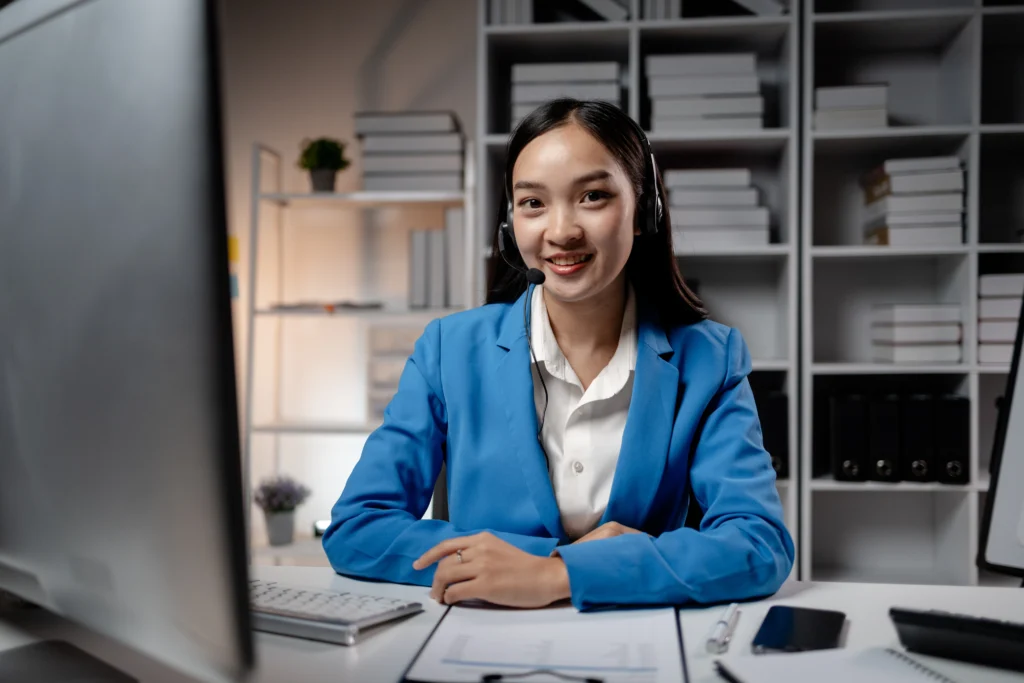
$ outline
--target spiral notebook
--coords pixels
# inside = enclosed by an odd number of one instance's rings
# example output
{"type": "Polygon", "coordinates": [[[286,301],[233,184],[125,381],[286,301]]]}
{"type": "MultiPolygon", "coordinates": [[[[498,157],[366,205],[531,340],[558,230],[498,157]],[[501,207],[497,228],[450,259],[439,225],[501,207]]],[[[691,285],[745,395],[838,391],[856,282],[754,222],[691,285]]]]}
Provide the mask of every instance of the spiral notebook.
{"type": "Polygon", "coordinates": [[[904,652],[890,648],[871,648],[862,650],[833,649],[803,653],[758,655],[715,662],[716,669],[723,678],[734,683],[791,683],[795,681],[826,681],[830,683],[927,683],[960,683],[933,669],[904,652]]]}

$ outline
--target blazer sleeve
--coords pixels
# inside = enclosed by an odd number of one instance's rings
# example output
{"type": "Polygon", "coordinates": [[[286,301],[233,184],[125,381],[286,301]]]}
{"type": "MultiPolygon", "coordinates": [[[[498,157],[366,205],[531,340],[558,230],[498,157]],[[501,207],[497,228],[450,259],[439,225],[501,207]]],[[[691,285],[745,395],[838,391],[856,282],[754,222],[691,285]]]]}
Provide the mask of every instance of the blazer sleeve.
{"type": "Polygon", "coordinates": [[[747,376],[750,370],[749,352],[738,331],[731,329],[727,345],[727,369],[722,386],[707,409],[705,421],[692,455],[690,476],[693,493],[704,512],[700,530],[682,527],[654,537],[641,533],[558,547],[557,551],[568,567],[572,602],[579,610],[617,605],[705,603],[737,600],[774,594],[789,574],[794,561],[794,543],[783,522],[783,510],[775,485],[775,473],[763,445],[760,424],[747,376]]]}
{"type": "Polygon", "coordinates": [[[382,425],[368,437],[360,457],[331,513],[331,522],[323,538],[323,547],[332,566],[337,572],[357,577],[401,583],[428,585],[432,583],[435,566],[417,571],[411,566],[414,560],[435,545],[447,539],[487,531],[527,552],[547,556],[557,544],[557,539],[528,536],[484,529],[462,530],[443,520],[421,519],[428,506],[444,459],[443,446],[446,440],[447,412],[440,381],[441,320],[434,320],[426,327],[403,371],[396,394],[386,409],[382,425]]]}

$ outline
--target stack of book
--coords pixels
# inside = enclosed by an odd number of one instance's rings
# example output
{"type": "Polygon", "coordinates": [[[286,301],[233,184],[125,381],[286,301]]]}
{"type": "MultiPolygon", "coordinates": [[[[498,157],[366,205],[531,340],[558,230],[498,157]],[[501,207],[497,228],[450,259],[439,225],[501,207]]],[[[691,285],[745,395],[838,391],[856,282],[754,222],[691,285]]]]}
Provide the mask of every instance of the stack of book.
{"type": "Polygon", "coordinates": [[[643,0],[641,17],[651,20],[680,18],[682,13],[682,0],[643,0]]]}
{"type": "Polygon", "coordinates": [[[651,131],[656,132],[675,132],[713,129],[718,130],[763,129],[763,100],[760,91],[755,53],[723,53],[699,55],[650,55],[645,58],[645,68],[651,107],[651,131]]]}
{"type": "Polygon", "coordinates": [[[769,212],[766,207],[758,206],[758,191],[752,186],[750,169],[744,168],[731,169],[667,170],[662,177],[668,195],[669,211],[672,227],[674,249],[678,255],[704,250],[757,247],[769,244],[769,212]]]}
{"type": "Polygon", "coordinates": [[[515,128],[523,118],[541,104],[554,98],[567,97],[608,101],[621,107],[620,65],[617,61],[605,62],[513,63],[511,70],[511,127],[515,128]]]}
{"type": "Polygon", "coordinates": [[[815,102],[814,127],[818,130],[830,130],[880,128],[888,126],[887,103],[888,84],[882,84],[815,88],[815,102]]]}
{"type": "Polygon", "coordinates": [[[409,262],[409,308],[462,308],[465,304],[466,298],[464,288],[465,261],[464,246],[464,211],[460,208],[451,208],[445,211],[445,227],[441,229],[415,229],[410,231],[409,262]]]}
{"type": "Polygon", "coordinates": [[[363,188],[367,191],[460,191],[463,185],[464,138],[458,118],[451,111],[416,111],[412,112],[356,112],[355,117],[355,131],[361,142],[363,169],[363,188]]]}
{"type": "Polygon", "coordinates": [[[409,357],[413,353],[416,342],[423,332],[423,326],[405,323],[372,323],[369,327],[368,347],[369,351],[368,373],[367,420],[372,424],[380,423],[383,419],[385,409],[397,392],[400,378],[409,357]]]}
{"type": "Polygon", "coordinates": [[[864,199],[863,229],[865,243],[895,246],[943,246],[963,244],[964,174],[960,159],[954,156],[890,159],[865,174],[860,181],[864,199]]]}
{"type": "Polygon", "coordinates": [[[962,327],[961,308],[959,304],[885,304],[874,306],[872,311],[871,330],[873,357],[875,361],[901,363],[959,363],[962,359],[962,327]]]}
{"type": "Polygon", "coordinates": [[[1024,292],[1024,274],[987,274],[979,276],[978,337],[978,362],[1006,364],[1011,362],[1024,292]]]}

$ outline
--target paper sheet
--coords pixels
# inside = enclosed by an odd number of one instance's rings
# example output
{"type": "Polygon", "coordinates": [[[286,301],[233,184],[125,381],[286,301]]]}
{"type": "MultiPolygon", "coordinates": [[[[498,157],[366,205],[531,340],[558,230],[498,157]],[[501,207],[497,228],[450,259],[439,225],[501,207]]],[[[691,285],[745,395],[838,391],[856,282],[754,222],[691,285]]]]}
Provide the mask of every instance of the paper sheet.
{"type": "MultiPolygon", "coordinates": [[[[456,606],[449,611],[407,674],[407,680],[429,682],[479,682],[482,675],[491,673],[518,674],[537,669],[549,669],[573,676],[601,678],[605,683],[685,683],[675,610],[671,608],[580,613],[572,607],[535,610],[512,610],[460,607],[456,606]]],[[[565,680],[547,674],[514,679],[526,683],[565,683],[565,680]]]]}

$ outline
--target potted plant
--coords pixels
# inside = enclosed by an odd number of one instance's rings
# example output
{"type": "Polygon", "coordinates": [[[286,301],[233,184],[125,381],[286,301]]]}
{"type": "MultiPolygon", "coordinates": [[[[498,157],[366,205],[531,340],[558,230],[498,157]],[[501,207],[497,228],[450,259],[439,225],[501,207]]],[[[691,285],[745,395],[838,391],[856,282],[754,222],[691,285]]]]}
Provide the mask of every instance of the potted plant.
{"type": "Polygon", "coordinates": [[[269,542],[273,546],[286,545],[292,542],[294,533],[294,511],[311,493],[309,489],[300,483],[286,476],[281,476],[263,480],[255,492],[255,502],[264,511],[269,542]]]}
{"type": "Polygon", "coordinates": [[[336,172],[347,168],[350,164],[350,160],[345,157],[345,143],[331,138],[322,137],[313,140],[305,139],[302,143],[302,152],[297,166],[310,172],[312,188],[314,192],[334,192],[336,172]]]}

